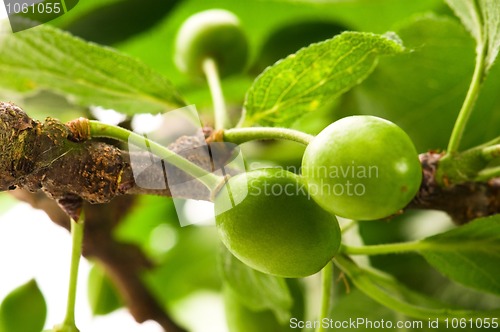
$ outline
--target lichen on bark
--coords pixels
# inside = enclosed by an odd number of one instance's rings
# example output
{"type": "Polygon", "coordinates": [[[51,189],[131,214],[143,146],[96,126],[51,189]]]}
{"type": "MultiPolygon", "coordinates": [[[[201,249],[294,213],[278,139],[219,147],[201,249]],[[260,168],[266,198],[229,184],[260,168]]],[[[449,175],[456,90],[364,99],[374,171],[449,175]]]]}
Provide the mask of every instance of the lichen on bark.
{"type": "Polygon", "coordinates": [[[20,108],[12,104],[1,102],[0,110],[0,190],[11,190],[19,187],[34,192],[42,189],[49,197],[57,200],[64,199],[68,196],[75,195],[86,201],[94,203],[103,203],[107,202],[120,193],[120,175],[126,163],[121,151],[112,145],[93,141],[77,142],[71,140],[72,134],[69,128],[57,120],[48,118],[43,123],[32,119],[20,108]]]}
{"type": "Polygon", "coordinates": [[[33,145],[38,129],[37,123],[31,119],[19,108],[12,104],[0,102],[0,190],[3,191],[10,189],[14,189],[18,181],[27,175],[31,174],[35,167],[35,152],[25,147],[33,145]]]}

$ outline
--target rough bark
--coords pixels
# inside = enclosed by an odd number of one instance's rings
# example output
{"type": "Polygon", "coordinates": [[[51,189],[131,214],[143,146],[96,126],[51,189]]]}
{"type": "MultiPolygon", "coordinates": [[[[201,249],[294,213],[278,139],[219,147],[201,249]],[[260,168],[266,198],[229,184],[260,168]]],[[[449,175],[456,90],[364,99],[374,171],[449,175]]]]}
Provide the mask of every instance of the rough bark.
{"type": "Polygon", "coordinates": [[[444,211],[449,215],[455,223],[461,225],[478,218],[496,214],[500,212],[500,178],[494,178],[487,182],[468,182],[461,184],[445,187],[439,186],[435,179],[435,175],[438,164],[442,154],[431,152],[420,154],[420,159],[423,171],[423,180],[419,191],[413,200],[408,204],[407,208],[412,209],[424,209],[444,211]]]}
{"type": "MultiPolygon", "coordinates": [[[[93,140],[82,140],[81,134],[74,126],[74,122],[66,125],[54,119],[48,119],[42,123],[31,119],[17,106],[7,103],[0,103],[0,191],[11,190],[18,188],[25,189],[31,192],[43,191],[50,197],[59,202],[65,211],[77,221],[80,213],[74,204],[75,196],[91,203],[106,203],[123,194],[151,194],[171,196],[168,184],[162,189],[151,189],[137,185],[137,181],[144,183],[165,183],[164,169],[165,165],[176,183],[189,183],[186,189],[176,191],[176,197],[209,200],[211,195],[206,188],[184,172],[153,157],[151,153],[141,152],[129,153],[113,145],[93,140]],[[134,171],[141,171],[140,175],[134,176],[134,171]],[[134,161],[134,170],[131,165],[132,157],[134,161]]],[[[203,137],[189,137],[183,136],[168,148],[210,171],[213,165],[203,137]]]]}

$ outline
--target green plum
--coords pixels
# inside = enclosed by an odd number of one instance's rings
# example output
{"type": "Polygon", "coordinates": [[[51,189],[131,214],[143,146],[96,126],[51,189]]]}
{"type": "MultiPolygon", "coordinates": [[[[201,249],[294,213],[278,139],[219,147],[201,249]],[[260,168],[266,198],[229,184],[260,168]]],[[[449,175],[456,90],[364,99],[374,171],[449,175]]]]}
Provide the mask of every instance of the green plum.
{"type": "Polygon", "coordinates": [[[216,224],[221,240],[233,255],[249,266],[262,272],[283,277],[304,277],[320,271],[335,255],[340,245],[340,230],[336,218],[321,208],[309,195],[305,185],[300,177],[286,170],[268,168],[237,175],[229,179],[215,197],[216,224]]]}
{"type": "Polygon", "coordinates": [[[403,130],[392,122],[373,116],[350,116],[339,120],[328,126],[313,139],[304,152],[302,163],[302,174],[308,184],[309,192],[319,205],[328,211],[342,217],[358,220],[374,220],[390,216],[406,206],[416,194],[421,184],[422,171],[417,152],[411,140],[403,130]]]}
{"type": "Polygon", "coordinates": [[[210,58],[216,62],[221,77],[240,72],[245,68],[247,61],[249,51],[248,40],[243,30],[240,25],[239,19],[232,13],[228,11],[220,9],[213,9],[197,13],[189,17],[181,26],[176,38],[174,60],[179,70],[195,77],[203,77],[203,63],[205,59],[210,58]]]}

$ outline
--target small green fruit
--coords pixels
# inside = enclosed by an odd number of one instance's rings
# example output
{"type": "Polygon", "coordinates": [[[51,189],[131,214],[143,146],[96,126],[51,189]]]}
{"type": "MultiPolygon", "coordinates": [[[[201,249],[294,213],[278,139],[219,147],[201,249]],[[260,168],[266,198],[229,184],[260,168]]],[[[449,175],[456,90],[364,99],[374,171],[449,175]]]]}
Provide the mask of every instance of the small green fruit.
{"type": "Polygon", "coordinates": [[[240,25],[238,18],[233,13],[221,9],[205,10],[193,15],[186,20],[181,27],[176,37],[175,52],[175,63],[180,70],[193,76],[203,76],[203,71],[202,67],[204,59],[209,58],[214,59],[218,66],[220,76],[223,77],[242,71],[245,67],[248,55],[248,43],[247,38],[240,25]]]}
{"type": "Polygon", "coordinates": [[[288,171],[270,168],[253,171],[230,178],[227,184],[220,190],[215,199],[216,224],[221,240],[233,255],[249,266],[264,273],[285,277],[304,277],[320,271],[335,255],[340,245],[340,230],[336,218],[322,209],[309,195],[300,177],[288,171]],[[228,202],[237,202],[234,207],[227,209],[228,202]]]}
{"type": "Polygon", "coordinates": [[[339,216],[357,220],[373,220],[390,216],[407,205],[418,191],[423,176],[417,152],[411,140],[405,132],[392,122],[373,116],[350,116],[334,122],[315,137],[305,150],[302,163],[302,173],[306,180],[312,197],[325,209],[339,216]]]}

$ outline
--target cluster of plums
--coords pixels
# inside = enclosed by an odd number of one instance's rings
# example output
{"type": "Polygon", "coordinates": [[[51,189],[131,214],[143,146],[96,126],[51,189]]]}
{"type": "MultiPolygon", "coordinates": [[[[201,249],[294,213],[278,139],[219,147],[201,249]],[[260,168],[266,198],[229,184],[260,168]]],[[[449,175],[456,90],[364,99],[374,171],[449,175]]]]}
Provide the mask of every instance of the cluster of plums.
{"type": "MultiPolygon", "coordinates": [[[[390,216],[407,205],[417,192],[421,182],[422,172],[416,149],[407,134],[395,124],[375,116],[350,116],[332,123],[314,138],[307,147],[303,156],[301,174],[297,175],[284,170],[271,168],[255,170],[232,177],[215,197],[216,223],[222,242],[239,259],[256,270],[283,277],[304,277],[318,272],[333,258],[340,246],[341,234],[336,216],[357,220],[374,220],[390,216]],[[225,209],[228,197],[234,202],[242,202],[229,209],[225,209]],[[269,190],[274,187],[282,190],[269,190]]],[[[210,10],[191,16],[179,31],[176,46],[176,64],[182,71],[195,76],[202,76],[202,62],[208,57],[215,60],[222,75],[227,75],[244,70],[248,51],[248,42],[236,16],[224,10],[210,10]]]]}

